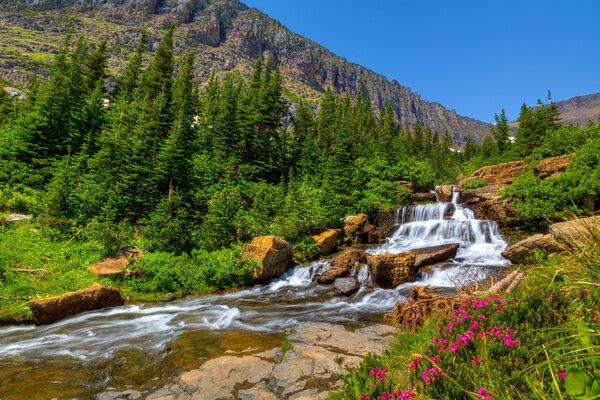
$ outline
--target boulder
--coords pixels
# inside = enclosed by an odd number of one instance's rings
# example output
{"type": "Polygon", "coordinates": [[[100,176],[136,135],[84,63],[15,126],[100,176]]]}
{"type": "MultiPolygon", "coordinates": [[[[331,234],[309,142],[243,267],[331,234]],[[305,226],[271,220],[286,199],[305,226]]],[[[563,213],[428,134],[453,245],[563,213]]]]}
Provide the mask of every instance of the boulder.
{"type": "Polygon", "coordinates": [[[438,201],[443,202],[451,202],[452,200],[453,193],[454,189],[454,185],[444,185],[442,186],[436,186],[435,191],[436,196],[438,201]]]}
{"type": "Polygon", "coordinates": [[[88,271],[97,276],[104,277],[118,276],[123,274],[128,277],[132,273],[127,268],[130,263],[130,259],[135,260],[142,258],[144,255],[142,251],[136,246],[128,246],[112,253],[104,259],[87,267],[88,271]]]}
{"type": "Polygon", "coordinates": [[[555,176],[565,171],[572,161],[570,153],[565,155],[548,158],[540,161],[536,168],[536,172],[538,177],[542,179],[545,179],[552,176],[555,176]]]}
{"type": "Polygon", "coordinates": [[[366,253],[363,252],[354,248],[347,248],[336,256],[331,263],[331,267],[321,275],[316,278],[316,282],[320,284],[331,284],[338,278],[343,277],[348,275],[354,266],[358,263],[366,263],[366,253]]]}
{"type": "Polygon", "coordinates": [[[398,254],[387,254],[367,255],[367,264],[371,269],[374,282],[383,287],[395,287],[406,282],[413,282],[416,278],[416,271],[415,264],[416,256],[414,252],[407,252],[398,254]]]}
{"type": "Polygon", "coordinates": [[[415,253],[415,261],[414,265],[416,269],[429,265],[431,265],[451,259],[455,257],[459,247],[459,243],[454,243],[452,244],[448,244],[429,247],[411,250],[411,252],[415,253]]]}
{"type": "Polygon", "coordinates": [[[339,292],[346,296],[351,296],[358,291],[360,287],[360,283],[358,281],[355,277],[347,277],[343,278],[337,278],[334,282],[334,288],[339,292]]]}
{"type": "Polygon", "coordinates": [[[430,202],[436,202],[437,200],[435,193],[429,192],[427,193],[413,193],[409,194],[409,198],[411,202],[415,203],[430,202]]]}
{"type": "Polygon", "coordinates": [[[335,249],[337,245],[338,235],[337,230],[330,229],[318,235],[313,236],[312,238],[315,242],[320,255],[327,255],[332,253],[335,249]]]}
{"type": "Polygon", "coordinates": [[[260,265],[252,272],[252,277],[255,282],[266,282],[283,274],[286,270],[292,259],[292,245],[285,241],[274,236],[254,237],[250,244],[244,244],[241,252],[241,256],[251,260],[257,261],[260,265]]]}
{"type": "Polygon", "coordinates": [[[552,255],[561,252],[561,245],[553,238],[551,234],[536,234],[506,248],[502,254],[503,257],[516,264],[525,264],[533,255],[535,251],[541,251],[549,255],[552,255]]]}
{"type": "Polygon", "coordinates": [[[18,213],[11,213],[5,218],[5,222],[7,223],[24,222],[30,222],[34,219],[31,215],[27,215],[18,213]]]}
{"type": "Polygon", "coordinates": [[[525,165],[523,161],[515,161],[488,166],[479,169],[472,173],[467,179],[472,178],[482,179],[493,185],[503,185],[512,183],[514,179],[522,173],[525,165]]]}
{"type": "Polygon", "coordinates": [[[125,303],[119,292],[116,288],[94,284],[89,288],[52,297],[32,301],[28,302],[28,306],[31,310],[36,324],[48,324],[70,316],[89,311],[110,307],[120,306],[125,303]]]}
{"type": "Polygon", "coordinates": [[[369,217],[365,214],[357,214],[359,215],[351,216],[347,217],[342,220],[343,230],[346,236],[353,238],[357,237],[363,234],[363,231],[369,217]]]}
{"type": "Polygon", "coordinates": [[[586,246],[593,245],[600,235],[600,216],[593,217],[577,219],[554,224],[549,227],[550,233],[557,242],[564,244],[570,248],[575,250],[586,246]]]}
{"type": "Polygon", "coordinates": [[[378,244],[385,243],[388,235],[385,229],[377,228],[376,229],[370,230],[368,233],[367,239],[367,243],[372,244],[378,244]]]}

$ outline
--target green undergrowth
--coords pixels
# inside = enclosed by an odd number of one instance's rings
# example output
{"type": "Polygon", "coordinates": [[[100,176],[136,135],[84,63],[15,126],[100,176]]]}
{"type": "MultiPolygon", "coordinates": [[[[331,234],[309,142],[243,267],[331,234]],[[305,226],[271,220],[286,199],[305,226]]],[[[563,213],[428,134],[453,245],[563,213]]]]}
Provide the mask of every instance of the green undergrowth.
{"type": "Polygon", "coordinates": [[[525,271],[527,279],[511,294],[466,300],[446,312],[432,316],[416,334],[401,333],[381,356],[368,355],[359,366],[345,376],[343,387],[330,398],[335,399],[480,399],[600,399],[600,333],[597,326],[600,321],[600,288],[598,284],[600,272],[600,235],[596,230],[589,244],[561,258],[541,260],[538,265],[525,271]]]}
{"type": "Polygon", "coordinates": [[[165,252],[145,252],[145,257],[130,265],[131,277],[99,278],[89,272],[86,267],[107,255],[101,243],[90,240],[80,240],[76,237],[57,236],[55,232],[46,225],[39,223],[16,223],[0,227],[0,323],[30,322],[32,316],[26,304],[29,300],[82,289],[96,283],[118,287],[127,301],[161,301],[168,292],[179,296],[204,293],[248,284],[253,266],[252,262],[239,259],[239,246],[212,252],[197,249],[190,254],[177,255],[165,252]]]}

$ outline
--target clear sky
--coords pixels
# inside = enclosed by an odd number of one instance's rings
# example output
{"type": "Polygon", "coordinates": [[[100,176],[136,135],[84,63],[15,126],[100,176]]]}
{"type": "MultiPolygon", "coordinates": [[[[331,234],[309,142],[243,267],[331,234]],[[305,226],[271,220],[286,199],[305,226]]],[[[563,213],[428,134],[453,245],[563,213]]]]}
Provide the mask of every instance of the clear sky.
{"type": "Polygon", "coordinates": [[[534,104],[538,98],[544,100],[549,89],[555,101],[600,91],[600,0],[301,0],[241,0],[278,20],[292,30],[322,45],[352,62],[358,63],[399,82],[417,92],[425,99],[439,102],[460,114],[491,122],[494,114],[505,108],[510,119],[515,118],[522,103],[534,104]]]}

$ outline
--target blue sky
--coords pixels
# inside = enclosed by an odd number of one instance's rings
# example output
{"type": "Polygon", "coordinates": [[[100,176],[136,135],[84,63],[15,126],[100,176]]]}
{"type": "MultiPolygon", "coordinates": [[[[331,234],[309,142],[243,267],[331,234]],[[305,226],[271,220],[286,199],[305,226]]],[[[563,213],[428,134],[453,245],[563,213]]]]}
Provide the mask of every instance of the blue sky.
{"type": "Polygon", "coordinates": [[[278,20],[292,30],[321,44],[352,62],[358,63],[399,82],[422,95],[426,100],[437,101],[461,114],[492,122],[494,114],[505,108],[509,117],[514,120],[522,103],[534,104],[538,98],[545,99],[547,90],[551,90],[553,99],[557,101],[575,96],[600,92],[600,0],[373,0],[369,1],[347,0],[241,0],[250,6],[255,7],[278,20]]]}

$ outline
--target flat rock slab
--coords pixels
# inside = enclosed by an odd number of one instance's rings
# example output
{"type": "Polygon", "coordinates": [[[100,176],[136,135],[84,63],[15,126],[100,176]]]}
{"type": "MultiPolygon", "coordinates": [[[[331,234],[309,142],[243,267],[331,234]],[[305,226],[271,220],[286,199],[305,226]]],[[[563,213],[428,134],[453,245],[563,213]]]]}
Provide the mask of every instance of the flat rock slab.
{"type": "Polygon", "coordinates": [[[325,399],[341,384],[341,375],[350,368],[359,364],[364,354],[369,352],[380,353],[386,348],[396,332],[393,327],[385,325],[375,325],[349,332],[344,326],[324,323],[305,323],[297,326],[291,330],[287,339],[291,346],[283,355],[281,349],[273,349],[259,354],[239,356],[225,356],[210,360],[197,369],[182,374],[173,382],[147,397],[148,400],[221,400],[225,399],[246,400],[265,400],[286,399],[290,400],[317,399],[325,399]],[[272,362],[274,354],[276,361],[272,362]]]}

